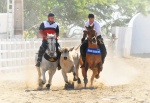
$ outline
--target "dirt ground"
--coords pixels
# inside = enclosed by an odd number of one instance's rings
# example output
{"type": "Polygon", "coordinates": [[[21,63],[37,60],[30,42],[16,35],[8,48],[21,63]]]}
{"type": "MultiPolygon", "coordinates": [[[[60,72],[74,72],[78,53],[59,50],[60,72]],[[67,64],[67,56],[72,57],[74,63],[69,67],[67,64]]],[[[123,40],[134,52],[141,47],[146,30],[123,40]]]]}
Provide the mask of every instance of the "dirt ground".
{"type": "MultiPolygon", "coordinates": [[[[123,58],[116,58],[118,57],[111,58],[107,57],[100,79],[94,81],[94,88],[90,87],[90,86],[86,89],[83,88],[83,85],[77,85],[77,83],[75,83],[75,89],[73,90],[65,90],[64,87],[64,83],[61,71],[56,71],[56,72],[53,78],[53,82],[50,90],[42,89],[44,90],[36,90],[37,86],[37,72],[33,65],[33,67],[26,67],[24,70],[20,71],[14,71],[8,72],[9,71],[1,72],[0,73],[0,103],[150,103],[150,58],[135,57],[123,58]]],[[[91,73],[90,69],[88,73],[89,80],[90,82],[91,73]]],[[[70,80],[72,80],[72,74],[69,75],[70,80]]],[[[83,79],[81,73],[80,76],[83,84],[83,82],[83,79]]]]}

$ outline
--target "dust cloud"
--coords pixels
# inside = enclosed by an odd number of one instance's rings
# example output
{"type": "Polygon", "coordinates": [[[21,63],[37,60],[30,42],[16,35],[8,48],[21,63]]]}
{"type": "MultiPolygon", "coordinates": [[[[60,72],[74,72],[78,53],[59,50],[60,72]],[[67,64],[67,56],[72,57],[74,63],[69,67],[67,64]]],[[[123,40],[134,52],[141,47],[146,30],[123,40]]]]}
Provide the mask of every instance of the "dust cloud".
{"type": "MultiPolygon", "coordinates": [[[[106,61],[103,67],[103,70],[100,74],[100,78],[94,80],[94,87],[100,87],[100,88],[104,86],[114,86],[127,84],[131,82],[138,76],[139,72],[133,67],[125,62],[123,58],[111,58],[107,57],[106,60],[106,61]]],[[[35,67],[36,66],[27,66],[23,68],[22,71],[14,71],[7,73],[7,71],[4,73],[1,72],[0,80],[7,81],[14,81],[22,83],[25,87],[25,88],[36,89],[37,87],[37,75],[38,77],[37,71],[35,67]]],[[[65,84],[61,71],[62,70],[56,70],[56,72],[53,77],[52,82],[52,87],[58,87],[62,88],[65,84]]],[[[79,76],[81,79],[82,83],[81,85],[77,85],[76,81],[75,83],[75,87],[77,88],[79,88],[83,87],[83,78],[81,73],[81,69],[79,69],[79,76]]],[[[89,80],[88,84],[90,87],[90,80],[92,73],[92,71],[90,70],[88,70],[88,80],[89,80]]],[[[73,79],[73,74],[71,73],[69,75],[68,73],[68,78],[71,82],[73,79]]],[[[46,80],[48,80],[48,73],[46,73],[46,80]]]]}

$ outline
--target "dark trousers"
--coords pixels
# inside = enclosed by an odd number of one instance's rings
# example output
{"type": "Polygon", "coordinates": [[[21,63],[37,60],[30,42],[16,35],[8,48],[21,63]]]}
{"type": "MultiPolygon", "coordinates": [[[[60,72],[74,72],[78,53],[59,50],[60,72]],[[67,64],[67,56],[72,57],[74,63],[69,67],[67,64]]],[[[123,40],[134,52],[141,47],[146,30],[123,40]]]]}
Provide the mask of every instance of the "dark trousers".
{"type": "Polygon", "coordinates": [[[97,44],[99,47],[101,51],[102,55],[102,63],[104,63],[105,58],[107,54],[107,51],[105,45],[103,41],[103,38],[101,36],[97,36],[97,44]]]}

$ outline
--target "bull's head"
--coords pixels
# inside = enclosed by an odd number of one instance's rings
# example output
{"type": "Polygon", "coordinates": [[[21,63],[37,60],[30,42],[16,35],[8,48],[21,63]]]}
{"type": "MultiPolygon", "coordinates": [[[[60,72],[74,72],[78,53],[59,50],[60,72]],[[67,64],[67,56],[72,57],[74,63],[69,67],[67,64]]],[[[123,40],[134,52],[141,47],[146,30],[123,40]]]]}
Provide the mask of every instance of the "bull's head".
{"type": "Polygon", "coordinates": [[[61,51],[61,57],[65,58],[63,59],[66,60],[67,60],[69,56],[69,52],[73,50],[74,48],[75,47],[69,49],[67,48],[63,48],[61,51]]]}

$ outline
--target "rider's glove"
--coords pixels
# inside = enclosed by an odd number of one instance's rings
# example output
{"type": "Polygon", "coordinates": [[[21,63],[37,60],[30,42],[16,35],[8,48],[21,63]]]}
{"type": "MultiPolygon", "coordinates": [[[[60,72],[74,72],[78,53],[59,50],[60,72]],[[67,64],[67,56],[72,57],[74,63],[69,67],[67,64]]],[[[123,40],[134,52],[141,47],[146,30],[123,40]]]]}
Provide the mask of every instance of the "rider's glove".
{"type": "Polygon", "coordinates": [[[85,39],[84,36],[81,40],[81,43],[83,43],[85,39]]]}

